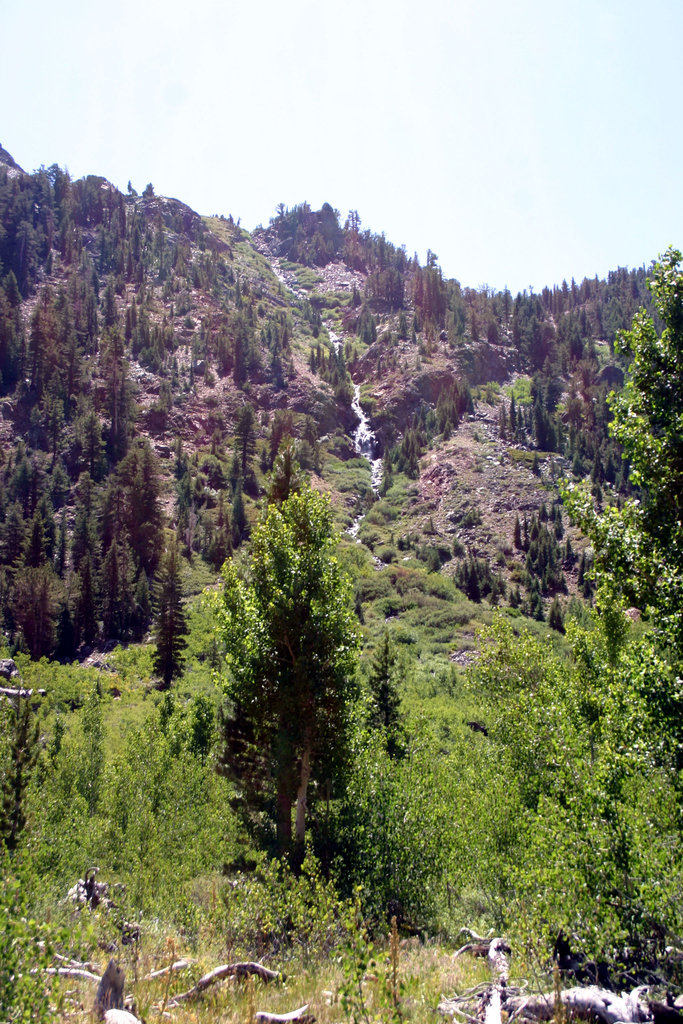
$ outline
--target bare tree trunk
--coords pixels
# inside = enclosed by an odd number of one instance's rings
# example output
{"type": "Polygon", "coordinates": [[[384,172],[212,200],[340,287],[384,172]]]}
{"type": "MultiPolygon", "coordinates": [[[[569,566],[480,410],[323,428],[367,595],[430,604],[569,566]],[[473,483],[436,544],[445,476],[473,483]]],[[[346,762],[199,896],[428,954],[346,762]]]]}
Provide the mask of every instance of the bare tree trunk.
{"type": "Polygon", "coordinates": [[[307,791],[310,779],[311,771],[311,755],[310,742],[307,742],[302,755],[300,778],[300,784],[297,792],[296,809],[296,839],[297,843],[303,844],[305,840],[305,833],[307,802],[307,791]]]}
{"type": "Polygon", "coordinates": [[[277,803],[277,842],[280,853],[285,853],[289,851],[291,847],[292,837],[292,828],[291,813],[292,801],[287,790],[286,781],[282,778],[278,780],[277,803]]]}

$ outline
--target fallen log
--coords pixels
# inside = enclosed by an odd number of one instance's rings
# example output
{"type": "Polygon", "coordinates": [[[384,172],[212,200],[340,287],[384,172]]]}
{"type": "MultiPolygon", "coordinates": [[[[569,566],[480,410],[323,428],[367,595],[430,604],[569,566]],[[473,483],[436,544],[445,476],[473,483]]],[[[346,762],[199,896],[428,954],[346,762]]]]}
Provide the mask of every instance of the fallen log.
{"type": "Polygon", "coordinates": [[[30,698],[33,694],[33,690],[24,688],[16,688],[0,687],[0,696],[11,699],[22,698],[30,698]]]}
{"type": "Polygon", "coordinates": [[[511,949],[506,940],[499,938],[493,938],[489,945],[487,956],[492,971],[497,975],[499,986],[506,986],[509,972],[509,964],[508,957],[511,953],[511,949]]]}
{"type": "Polygon", "coordinates": [[[84,980],[100,982],[102,977],[84,968],[64,967],[51,967],[43,969],[33,969],[30,973],[45,973],[49,975],[83,979],[84,980]]]}
{"type": "Polygon", "coordinates": [[[312,1014],[307,1013],[309,1004],[306,1004],[286,1014],[276,1014],[265,1011],[256,1011],[254,1018],[257,1024],[314,1024],[316,1017],[312,1014]]]}
{"type": "Polygon", "coordinates": [[[256,975],[266,982],[279,980],[282,976],[277,972],[271,970],[255,962],[245,962],[221,965],[202,977],[192,988],[185,992],[175,996],[168,1003],[169,1008],[175,1007],[180,1003],[196,997],[209,987],[218,982],[228,977],[245,977],[256,975]]]}
{"type": "Polygon", "coordinates": [[[554,1017],[557,998],[561,1001],[569,1018],[584,1018],[598,1020],[604,1024],[639,1024],[651,1018],[644,996],[647,990],[645,986],[636,987],[631,993],[619,994],[594,986],[564,989],[557,994],[529,996],[524,998],[508,998],[505,1002],[505,1008],[509,1017],[522,1016],[541,1021],[549,1021],[554,1017]]]}
{"type": "Polygon", "coordinates": [[[507,995],[506,991],[509,969],[508,956],[511,948],[503,938],[495,938],[490,941],[487,957],[492,973],[497,976],[497,983],[493,985],[483,1002],[485,1024],[501,1024],[501,1011],[503,1002],[507,995]]]}
{"type": "Polygon", "coordinates": [[[90,961],[86,961],[84,962],[69,958],[57,953],[54,954],[54,959],[60,961],[63,966],[71,968],[82,969],[89,971],[94,971],[97,966],[90,961]]]}

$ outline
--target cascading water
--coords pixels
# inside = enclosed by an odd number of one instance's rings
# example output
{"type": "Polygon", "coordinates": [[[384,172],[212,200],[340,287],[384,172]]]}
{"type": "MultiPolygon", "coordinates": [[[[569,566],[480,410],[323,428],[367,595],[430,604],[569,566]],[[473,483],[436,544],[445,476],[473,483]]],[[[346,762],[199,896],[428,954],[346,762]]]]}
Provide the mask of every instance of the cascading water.
{"type": "MultiPolygon", "coordinates": [[[[354,384],[354,395],[351,407],[358,417],[359,423],[353,434],[354,447],[359,455],[369,461],[371,468],[371,486],[374,493],[378,494],[382,478],[383,467],[382,458],[377,455],[377,441],[376,436],[370,425],[369,419],[360,405],[360,388],[359,384],[354,384]]],[[[347,532],[352,537],[357,539],[360,526],[365,515],[364,511],[355,520],[347,532]]]]}
{"type": "Polygon", "coordinates": [[[354,384],[354,396],[351,407],[358,417],[360,422],[353,435],[354,445],[358,453],[369,461],[371,466],[371,484],[374,494],[378,493],[382,477],[382,458],[377,456],[377,441],[375,433],[371,429],[369,421],[360,404],[360,385],[354,384]]]}
{"type": "MultiPolygon", "coordinates": [[[[377,455],[378,444],[375,432],[371,429],[369,419],[363,410],[360,403],[360,385],[353,384],[354,394],[352,402],[352,408],[359,421],[358,425],[353,433],[354,447],[359,456],[366,458],[370,464],[371,470],[371,486],[374,494],[378,494],[382,478],[383,468],[382,458],[377,455]]],[[[347,531],[350,536],[356,539],[365,513],[364,511],[357,517],[347,531]]],[[[329,329],[329,337],[337,353],[343,339],[329,329]]]]}

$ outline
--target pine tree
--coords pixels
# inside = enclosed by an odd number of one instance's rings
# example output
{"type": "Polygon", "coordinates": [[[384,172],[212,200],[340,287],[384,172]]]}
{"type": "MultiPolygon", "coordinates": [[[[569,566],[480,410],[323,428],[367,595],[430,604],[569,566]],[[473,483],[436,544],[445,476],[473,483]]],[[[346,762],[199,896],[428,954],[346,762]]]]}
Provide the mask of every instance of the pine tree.
{"type": "Polygon", "coordinates": [[[187,644],[185,636],[187,629],[186,618],[182,603],[182,590],[180,576],[180,558],[177,538],[174,537],[161,562],[157,587],[157,616],[155,628],[156,652],[154,658],[154,671],[161,676],[162,688],[167,689],[174,677],[180,674],[184,659],[183,652],[187,644]]]}
{"type": "Polygon", "coordinates": [[[141,640],[147,628],[151,618],[152,613],[151,600],[147,576],[143,569],[135,587],[134,604],[131,624],[134,640],[141,640]]]}
{"type": "Polygon", "coordinates": [[[565,632],[562,610],[557,595],[551,603],[548,614],[548,625],[552,628],[561,633],[565,632]]]}
{"type": "Polygon", "coordinates": [[[238,477],[235,486],[233,498],[231,515],[232,531],[232,544],[235,548],[239,546],[247,531],[247,523],[244,505],[242,486],[242,478],[238,477]]]}
{"type": "Polygon", "coordinates": [[[235,454],[239,457],[242,476],[246,481],[256,446],[255,415],[252,405],[247,402],[239,412],[235,430],[235,454]]]}
{"type": "Polygon", "coordinates": [[[221,770],[235,780],[244,796],[246,809],[274,808],[279,852],[288,853],[292,838],[292,808],[296,802],[296,838],[304,846],[309,782],[323,783],[336,777],[347,759],[355,689],[354,679],[357,639],[350,584],[335,555],[338,539],[334,532],[331,508],[327,498],[305,487],[281,503],[270,503],[254,532],[249,560],[241,563],[227,562],[223,572],[224,588],[218,601],[219,635],[225,644],[230,673],[224,690],[232,703],[232,715],[223,722],[225,746],[221,759],[221,770]]]}
{"type": "Polygon", "coordinates": [[[399,710],[400,706],[400,697],[395,683],[397,656],[388,630],[385,629],[371,666],[369,681],[370,690],[373,702],[369,719],[371,727],[382,730],[387,751],[390,757],[399,757],[403,749],[400,739],[399,710]]]}
{"type": "Polygon", "coordinates": [[[516,515],[515,523],[514,528],[514,544],[516,549],[521,549],[523,544],[522,540],[520,519],[518,515],[516,515]]]}
{"type": "Polygon", "coordinates": [[[39,720],[32,712],[30,700],[17,697],[10,713],[10,729],[8,758],[2,774],[0,789],[0,839],[11,853],[15,850],[22,830],[25,824],[24,795],[39,753],[39,720]]]}
{"type": "Polygon", "coordinates": [[[101,576],[101,602],[104,633],[106,637],[120,639],[124,638],[130,622],[133,606],[131,554],[128,545],[115,537],[110,545],[103,562],[101,576]]]}

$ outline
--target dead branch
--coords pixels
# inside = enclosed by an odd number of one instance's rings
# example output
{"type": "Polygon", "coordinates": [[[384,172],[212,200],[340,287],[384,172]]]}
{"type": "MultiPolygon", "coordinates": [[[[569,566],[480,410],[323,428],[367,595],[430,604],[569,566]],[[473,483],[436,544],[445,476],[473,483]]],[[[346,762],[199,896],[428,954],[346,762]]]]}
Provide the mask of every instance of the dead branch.
{"type": "Polygon", "coordinates": [[[490,946],[489,942],[468,942],[457,950],[452,956],[454,960],[464,953],[468,952],[475,956],[487,956],[490,946]]]}
{"type": "Polygon", "coordinates": [[[158,979],[172,972],[180,971],[186,969],[194,964],[196,961],[192,959],[182,959],[153,972],[145,976],[142,980],[146,981],[150,981],[158,979]]]}
{"type": "MultiPolygon", "coordinates": [[[[90,981],[100,982],[101,978],[97,975],[86,969],[71,967],[53,967],[51,968],[45,968],[42,972],[51,975],[55,975],[74,978],[78,978],[90,981]]],[[[33,969],[30,973],[41,973],[40,969],[33,969]]]]}
{"type": "Polygon", "coordinates": [[[472,942],[485,944],[488,946],[491,940],[491,932],[489,932],[489,937],[484,937],[477,934],[467,927],[462,927],[458,933],[458,935],[464,934],[468,936],[472,942]]]}
{"type": "Polygon", "coordinates": [[[240,963],[221,965],[202,977],[193,988],[172,998],[168,1003],[168,1007],[175,1007],[180,1003],[195,997],[212,985],[228,977],[244,977],[256,975],[266,982],[278,980],[282,977],[279,973],[271,970],[255,962],[240,963]]]}
{"type": "Polygon", "coordinates": [[[95,969],[96,965],[89,961],[82,962],[71,958],[66,957],[60,954],[56,953],[54,955],[54,959],[59,961],[63,965],[70,968],[82,969],[90,971],[95,969]]]}
{"type": "Polygon", "coordinates": [[[307,1013],[309,1004],[306,1004],[286,1014],[275,1014],[264,1011],[256,1011],[254,1018],[257,1024],[295,1024],[313,1024],[315,1021],[315,1015],[307,1013]]]}

